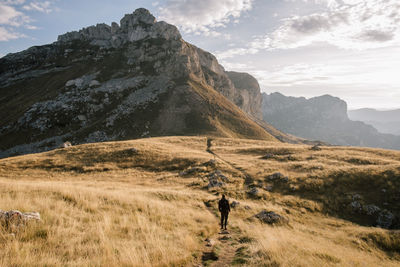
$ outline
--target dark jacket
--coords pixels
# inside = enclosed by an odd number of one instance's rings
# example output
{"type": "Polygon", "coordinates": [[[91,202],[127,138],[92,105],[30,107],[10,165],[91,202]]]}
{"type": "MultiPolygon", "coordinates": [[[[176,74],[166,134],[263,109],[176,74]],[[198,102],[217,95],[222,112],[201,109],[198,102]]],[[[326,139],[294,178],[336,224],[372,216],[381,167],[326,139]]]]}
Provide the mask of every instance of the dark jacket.
{"type": "Polygon", "coordinates": [[[218,208],[221,213],[228,213],[230,212],[230,208],[229,201],[226,199],[221,199],[218,204],[218,208]]]}

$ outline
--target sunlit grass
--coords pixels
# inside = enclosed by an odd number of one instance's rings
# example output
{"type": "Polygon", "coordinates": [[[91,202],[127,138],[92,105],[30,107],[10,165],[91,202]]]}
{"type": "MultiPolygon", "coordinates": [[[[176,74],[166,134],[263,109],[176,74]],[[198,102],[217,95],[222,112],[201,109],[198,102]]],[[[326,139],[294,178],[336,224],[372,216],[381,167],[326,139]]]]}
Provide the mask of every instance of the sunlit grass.
{"type": "MultiPolygon", "coordinates": [[[[221,192],[241,203],[230,215],[230,225],[238,235],[236,242],[239,248],[231,261],[253,266],[398,266],[400,261],[399,231],[360,226],[366,222],[347,217],[344,211],[334,208],[344,202],[350,193],[361,192],[365,202],[379,204],[383,201],[378,193],[383,187],[388,201],[395,197],[399,187],[400,152],[372,149],[332,147],[322,147],[322,151],[312,151],[308,146],[249,140],[229,139],[214,139],[212,149],[218,157],[206,153],[206,137],[167,137],[132,141],[91,144],[37,154],[0,160],[0,210],[39,211],[43,220],[18,229],[0,228],[0,266],[21,266],[34,265],[45,266],[189,266],[200,262],[205,238],[216,234],[218,229],[216,204],[221,192]],[[290,221],[288,226],[270,226],[261,223],[252,216],[264,209],[274,211],[287,217],[290,221]],[[224,188],[208,189],[205,174],[219,168],[231,180],[224,188]],[[251,175],[260,190],[260,199],[247,196],[244,173],[251,175]],[[204,168],[208,172],[179,176],[181,171],[194,166],[199,166],[215,158],[218,166],[204,168]],[[280,172],[288,176],[288,183],[276,183],[265,178],[275,172],[280,172]],[[270,193],[262,188],[270,184],[273,189],[270,193]],[[272,154],[269,159],[260,159],[267,154],[272,154]]],[[[390,208],[399,209],[394,202],[390,208]]]]}

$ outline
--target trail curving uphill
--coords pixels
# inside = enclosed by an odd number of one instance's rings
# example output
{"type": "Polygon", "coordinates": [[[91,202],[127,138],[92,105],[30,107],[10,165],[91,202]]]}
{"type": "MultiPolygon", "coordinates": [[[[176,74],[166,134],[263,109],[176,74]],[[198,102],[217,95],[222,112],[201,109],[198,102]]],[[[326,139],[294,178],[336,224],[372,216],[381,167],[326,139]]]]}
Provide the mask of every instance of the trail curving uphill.
{"type": "Polygon", "coordinates": [[[206,151],[212,155],[228,165],[242,174],[245,179],[245,184],[248,185],[254,183],[254,178],[248,173],[241,168],[237,167],[233,164],[227,161],[221,157],[213,151],[212,150],[212,143],[213,139],[208,137],[207,138],[207,147],[206,151]]]}

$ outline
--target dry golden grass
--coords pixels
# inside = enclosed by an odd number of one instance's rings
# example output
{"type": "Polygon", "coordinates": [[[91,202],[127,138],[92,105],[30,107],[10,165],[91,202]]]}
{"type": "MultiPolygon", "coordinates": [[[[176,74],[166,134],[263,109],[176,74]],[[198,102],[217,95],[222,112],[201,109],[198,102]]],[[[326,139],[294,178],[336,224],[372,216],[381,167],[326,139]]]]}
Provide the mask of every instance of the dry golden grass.
{"type": "Polygon", "coordinates": [[[241,204],[230,215],[232,242],[217,244],[215,253],[220,254],[230,246],[236,250],[231,259],[221,256],[225,262],[253,266],[398,266],[400,262],[400,235],[398,231],[364,226],[368,221],[340,210],[351,192],[361,193],[367,203],[380,204],[386,200],[395,211],[399,211],[398,203],[393,202],[400,187],[400,152],[358,148],[322,147],[322,151],[311,151],[308,146],[262,141],[231,139],[214,139],[211,146],[215,156],[207,152],[207,137],[166,137],[85,145],[36,154],[0,160],[0,210],[39,211],[43,221],[15,230],[0,228],[0,266],[190,266],[201,262],[205,237],[216,236],[218,229],[216,206],[217,194],[224,193],[241,204]],[[180,176],[179,172],[194,166],[199,166],[213,158],[217,159],[217,166],[231,181],[226,187],[207,190],[205,175],[214,169],[207,166],[206,172],[180,176]],[[251,217],[263,209],[274,211],[289,218],[290,222],[288,226],[268,226],[251,217]],[[251,199],[246,193],[248,186],[244,182],[247,175],[251,176],[253,183],[260,186],[261,198],[251,199]],[[264,177],[279,171],[289,176],[288,183],[273,183],[264,177]],[[261,188],[270,184],[275,189],[270,193],[261,188]],[[385,188],[386,199],[381,199],[381,188],[385,188]],[[267,159],[260,159],[267,154],[273,155],[267,159]]]}
{"type": "Polygon", "coordinates": [[[165,266],[192,262],[192,252],[200,250],[199,237],[204,237],[216,229],[215,219],[204,207],[202,200],[208,196],[201,192],[190,194],[184,190],[157,188],[138,186],[134,184],[116,185],[79,182],[16,182],[10,183],[1,181],[1,209],[35,210],[41,213],[43,222],[32,224],[22,231],[17,231],[15,238],[9,235],[7,231],[1,231],[0,265],[4,266],[33,264],[38,265],[92,265],[115,266],[127,265],[142,266],[158,265],[165,266]]]}
{"type": "Polygon", "coordinates": [[[251,255],[256,255],[248,258],[248,264],[254,266],[398,266],[400,258],[390,258],[384,251],[377,249],[373,244],[369,244],[360,237],[359,233],[364,233],[369,232],[375,235],[386,232],[388,230],[363,228],[348,222],[311,213],[302,214],[298,213],[296,209],[288,208],[282,209],[282,205],[272,205],[268,203],[260,204],[255,207],[259,209],[264,208],[283,214],[291,219],[290,227],[273,227],[264,225],[255,220],[248,221],[251,212],[244,212],[235,216],[237,225],[243,232],[243,234],[253,240],[248,246],[251,255]]]}

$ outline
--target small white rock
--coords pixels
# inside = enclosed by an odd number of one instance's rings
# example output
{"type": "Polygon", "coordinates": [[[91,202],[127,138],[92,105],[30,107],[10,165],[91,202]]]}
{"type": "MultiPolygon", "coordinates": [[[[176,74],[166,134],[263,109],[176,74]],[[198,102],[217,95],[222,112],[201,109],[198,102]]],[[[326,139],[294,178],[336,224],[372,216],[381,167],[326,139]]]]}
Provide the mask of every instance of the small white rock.
{"type": "Polygon", "coordinates": [[[77,87],[81,87],[83,84],[84,80],[81,78],[79,78],[75,80],[75,84],[77,87]]]}
{"type": "Polygon", "coordinates": [[[65,86],[68,87],[75,85],[75,80],[70,80],[66,82],[65,86]]]}
{"type": "Polygon", "coordinates": [[[99,86],[101,85],[100,82],[96,80],[92,80],[89,85],[90,87],[99,86]]]}
{"type": "Polygon", "coordinates": [[[78,115],[78,119],[81,121],[86,121],[87,119],[85,115],[78,115]]]}

